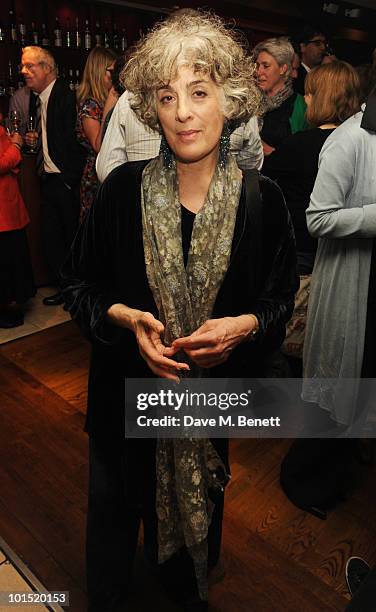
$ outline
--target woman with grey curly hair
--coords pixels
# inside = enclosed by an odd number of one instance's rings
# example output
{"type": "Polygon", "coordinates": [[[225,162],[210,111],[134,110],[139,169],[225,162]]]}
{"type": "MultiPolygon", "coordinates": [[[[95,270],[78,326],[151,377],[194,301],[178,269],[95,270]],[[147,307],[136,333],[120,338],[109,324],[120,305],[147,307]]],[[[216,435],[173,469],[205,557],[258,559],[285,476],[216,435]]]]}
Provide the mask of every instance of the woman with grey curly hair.
{"type": "Polygon", "coordinates": [[[263,94],[263,110],[262,127],[260,131],[265,155],[272,153],[286,137],[298,131],[306,129],[305,112],[306,108],[303,96],[294,92],[291,78],[294,55],[294,49],[288,38],[284,37],[265,39],[253,48],[253,56],[257,65],[257,76],[258,84],[263,94]]]}
{"type": "Polygon", "coordinates": [[[208,75],[221,91],[223,110],[227,121],[233,120],[237,123],[247,120],[259,110],[260,96],[254,81],[255,67],[252,59],[246,55],[244,49],[233,32],[230,33],[219,19],[183,14],[180,18],[176,16],[164,22],[163,26],[156,30],[153,38],[142,40],[136,47],[122,74],[123,86],[135,96],[132,106],[139,119],[153,129],[161,130],[155,96],[160,86],[176,78],[179,70],[184,67],[190,67],[196,72],[208,75]],[[197,30],[197,18],[201,23],[201,28],[197,30]]]}
{"type": "Polygon", "coordinates": [[[219,560],[225,484],[229,473],[227,441],[188,437],[180,439],[124,439],[124,379],[158,377],[173,382],[185,377],[261,376],[264,357],[282,343],[286,321],[292,312],[296,284],[294,246],[289,217],[280,192],[274,184],[249,172],[241,173],[229,151],[230,127],[248,119],[258,108],[259,95],[253,81],[253,65],[235,36],[218,18],[204,13],[180,15],[159,24],[137,45],[123,72],[121,79],[133,98],[132,106],[140,119],[163,134],[162,154],[150,161],[127,163],[113,171],[104,183],[73,245],[71,256],[64,268],[66,306],[93,344],[90,375],[87,428],[90,436],[90,478],[87,544],[89,610],[115,610],[128,591],[140,520],[144,523],[145,550],[151,563],[159,562],[161,578],[174,585],[185,610],[207,610],[207,575],[219,560]]]}

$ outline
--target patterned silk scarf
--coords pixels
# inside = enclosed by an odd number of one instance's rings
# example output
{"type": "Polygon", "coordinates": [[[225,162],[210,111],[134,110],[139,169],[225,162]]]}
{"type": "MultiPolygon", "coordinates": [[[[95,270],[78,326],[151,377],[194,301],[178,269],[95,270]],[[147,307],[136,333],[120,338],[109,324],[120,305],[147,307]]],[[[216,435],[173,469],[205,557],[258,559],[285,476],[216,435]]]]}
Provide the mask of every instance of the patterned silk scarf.
{"type": "MultiPolygon", "coordinates": [[[[165,326],[165,343],[170,344],[175,339],[189,335],[211,317],[216,297],[228,267],[242,182],[235,160],[230,155],[224,169],[217,165],[204,205],[195,218],[186,269],[183,257],[181,227],[181,212],[176,165],[169,169],[165,168],[161,156],[149,162],[144,170],[142,180],[142,204],[143,238],[147,278],[159,311],[159,318],[165,326]]],[[[165,562],[185,544],[194,562],[199,594],[202,599],[207,599],[207,536],[214,505],[209,496],[210,489],[220,487],[227,477],[226,470],[218,454],[208,439],[186,438],[179,439],[159,439],[157,443],[156,460],[157,482],[156,505],[158,521],[159,562],[165,562]]],[[[193,376],[200,376],[200,370],[190,363],[193,376]]]]}

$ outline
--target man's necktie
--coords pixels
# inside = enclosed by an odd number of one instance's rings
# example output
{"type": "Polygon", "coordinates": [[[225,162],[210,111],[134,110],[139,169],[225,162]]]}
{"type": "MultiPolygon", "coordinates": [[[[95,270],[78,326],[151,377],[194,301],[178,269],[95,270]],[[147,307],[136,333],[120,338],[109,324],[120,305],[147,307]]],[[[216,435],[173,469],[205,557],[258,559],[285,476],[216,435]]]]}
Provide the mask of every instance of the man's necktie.
{"type": "Polygon", "coordinates": [[[42,140],[42,134],[41,111],[41,102],[39,96],[37,96],[35,107],[35,115],[36,119],[35,126],[35,130],[38,134],[38,137],[36,151],[36,164],[37,174],[40,176],[44,173],[44,162],[42,140]]]}

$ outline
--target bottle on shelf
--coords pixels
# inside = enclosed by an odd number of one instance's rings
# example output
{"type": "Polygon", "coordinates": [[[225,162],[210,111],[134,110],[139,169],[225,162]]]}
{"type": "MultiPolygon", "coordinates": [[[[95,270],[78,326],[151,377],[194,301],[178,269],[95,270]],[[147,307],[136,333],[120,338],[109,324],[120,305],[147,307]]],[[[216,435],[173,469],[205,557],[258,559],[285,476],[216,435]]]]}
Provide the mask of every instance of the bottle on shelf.
{"type": "Polygon", "coordinates": [[[26,25],[24,21],[22,16],[20,16],[20,19],[18,27],[19,29],[19,43],[22,45],[20,46],[25,46],[27,42],[26,27],[26,25]]]}
{"type": "Polygon", "coordinates": [[[11,96],[15,93],[16,88],[15,84],[13,67],[12,64],[11,60],[9,60],[8,67],[8,74],[7,93],[10,97],[11,96]]]}
{"type": "Polygon", "coordinates": [[[0,21],[0,44],[6,42],[6,31],[2,23],[0,21]]]}
{"type": "Polygon", "coordinates": [[[38,46],[39,44],[39,33],[35,22],[33,20],[31,24],[31,29],[29,39],[30,37],[30,44],[38,46]]]}
{"type": "Polygon", "coordinates": [[[72,40],[72,33],[70,23],[70,19],[68,18],[66,23],[65,40],[65,44],[67,48],[71,48],[72,46],[73,41],[72,40]]]}
{"type": "Polygon", "coordinates": [[[81,47],[81,34],[79,24],[79,19],[77,16],[75,22],[76,23],[75,32],[75,47],[76,49],[80,49],[81,47]]]}
{"type": "Polygon", "coordinates": [[[57,76],[62,78],[62,79],[66,80],[66,78],[67,78],[65,65],[62,67],[61,68],[58,64],[57,67],[57,76]]]}
{"type": "Polygon", "coordinates": [[[125,28],[122,29],[121,46],[121,51],[125,52],[127,48],[128,44],[127,43],[126,32],[125,28]]]}
{"type": "Polygon", "coordinates": [[[13,9],[11,8],[9,11],[9,32],[10,42],[12,43],[16,43],[18,42],[17,37],[17,30],[16,21],[13,9]]]}
{"type": "Polygon", "coordinates": [[[54,37],[54,46],[57,47],[62,47],[62,33],[58,17],[57,16],[55,20],[54,37]]]}
{"type": "Polygon", "coordinates": [[[75,89],[75,87],[73,79],[73,70],[71,67],[69,70],[69,87],[71,91],[74,91],[75,89]]]}
{"type": "Polygon", "coordinates": [[[91,42],[91,33],[89,25],[89,21],[87,18],[85,21],[84,44],[85,51],[86,50],[90,50],[92,45],[91,42]]]}
{"type": "Polygon", "coordinates": [[[113,25],[113,31],[112,48],[115,50],[119,50],[120,48],[120,42],[119,35],[117,30],[117,26],[116,21],[113,25]]]}
{"type": "Polygon", "coordinates": [[[7,38],[6,30],[1,22],[0,23],[0,44],[4,42],[6,42],[6,36],[7,38]]]}
{"type": "Polygon", "coordinates": [[[74,85],[75,89],[76,90],[77,90],[80,84],[80,76],[79,69],[76,69],[75,73],[76,77],[76,80],[74,85]]]}
{"type": "Polygon", "coordinates": [[[101,32],[100,25],[99,21],[96,22],[95,31],[95,46],[102,46],[102,36],[101,32]]]}
{"type": "Polygon", "coordinates": [[[109,48],[110,46],[110,38],[108,26],[108,22],[106,20],[105,23],[103,38],[103,45],[105,48],[109,48]]]}
{"type": "Polygon", "coordinates": [[[41,43],[41,46],[44,47],[48,47],[50,46],[50,42],[49,35],[47,27],[45,23],[42,23],[41,43]]]}

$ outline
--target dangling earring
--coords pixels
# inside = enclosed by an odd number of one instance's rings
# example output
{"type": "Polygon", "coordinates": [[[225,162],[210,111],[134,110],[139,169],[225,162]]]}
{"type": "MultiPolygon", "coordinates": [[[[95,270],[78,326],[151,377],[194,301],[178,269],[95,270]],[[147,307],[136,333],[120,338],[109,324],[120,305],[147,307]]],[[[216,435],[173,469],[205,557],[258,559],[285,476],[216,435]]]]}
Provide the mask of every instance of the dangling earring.
{"type": "Polygon", "coordinates": [[[224,125],[219,145],[219,165],[221,169],[224,169],[226,165],[230,148],[230,137],[231,133],[227,121],[224,125]]]}
{"type": "Polygon", "coordinates": [[[172,151],[169,146],[165,138],[164,134],[162,134],[162,137],[160,147],[160,154],[162,154],[164,166],[165,168],[170,169],[173,167],[173,159],[174,159],[172,151]]]}

